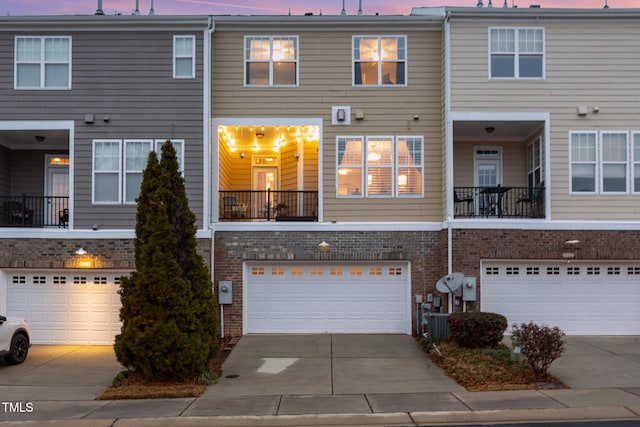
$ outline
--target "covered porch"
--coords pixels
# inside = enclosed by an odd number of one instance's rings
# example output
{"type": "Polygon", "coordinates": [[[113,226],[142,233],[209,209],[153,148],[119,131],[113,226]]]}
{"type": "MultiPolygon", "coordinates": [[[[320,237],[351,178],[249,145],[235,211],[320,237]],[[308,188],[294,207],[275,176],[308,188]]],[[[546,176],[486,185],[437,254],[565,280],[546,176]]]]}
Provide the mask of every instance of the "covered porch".
{"type": "Polygon", "coordinates": [[[259,120],[238,119],[225,121],[214,128],[218,139],[218,173],[217,216],[219,221],[317,221],[319,213],[318,187],[318,145],[320,129],[312,120],[304,124],[274,120],[259,120]]]}
{"type": "Polygon", "coordinates": [[[70,131],[66,129],[37,128],[38,122],[31,122],[23,127],[19,122],[0,122],[0,227],[68,228],[70,216],[69,191],[69,149],[70,131]]]}
{"type": "Polygon", "coordinates": [[[546,167],[545,120],[537,119],[527,120],[524,114],[512,114],[513,119],[506,114],[486,113],[478,115],[477,120],[454,120],[453,125],[453,186],[452,203],[453,217],[457,219],[472,218],[546,219],[547,190],[545,184],[546,167]]]}

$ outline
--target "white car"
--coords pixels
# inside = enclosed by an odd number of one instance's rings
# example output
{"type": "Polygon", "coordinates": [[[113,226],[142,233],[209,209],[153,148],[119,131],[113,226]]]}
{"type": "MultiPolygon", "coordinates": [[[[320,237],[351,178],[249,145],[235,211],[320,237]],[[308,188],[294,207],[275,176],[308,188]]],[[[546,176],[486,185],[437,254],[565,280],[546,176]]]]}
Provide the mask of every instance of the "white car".
{"type": "Polygon", "coordinates": [[[4,316],[0,316],[0,357],[4,357],[7,363],[13,365],[22,363],[26,359],[31,343],[31,338],[29,328],[26,320],[12,317],[8,318],[4,316]]]}

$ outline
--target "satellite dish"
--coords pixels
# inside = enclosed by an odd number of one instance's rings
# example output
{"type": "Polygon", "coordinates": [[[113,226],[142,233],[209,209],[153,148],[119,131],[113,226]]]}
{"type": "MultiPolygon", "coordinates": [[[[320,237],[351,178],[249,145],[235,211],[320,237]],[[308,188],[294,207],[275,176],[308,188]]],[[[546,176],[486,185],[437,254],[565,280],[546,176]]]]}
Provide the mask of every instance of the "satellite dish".
{"type": "Polygon", "coordinates": [[[464,278],[464,273],[457,272],[444,276],[438,280],[436,284],[436,288],[439,292],[446,293],[452,293],[458,289],[463,284],[464,278]]]}

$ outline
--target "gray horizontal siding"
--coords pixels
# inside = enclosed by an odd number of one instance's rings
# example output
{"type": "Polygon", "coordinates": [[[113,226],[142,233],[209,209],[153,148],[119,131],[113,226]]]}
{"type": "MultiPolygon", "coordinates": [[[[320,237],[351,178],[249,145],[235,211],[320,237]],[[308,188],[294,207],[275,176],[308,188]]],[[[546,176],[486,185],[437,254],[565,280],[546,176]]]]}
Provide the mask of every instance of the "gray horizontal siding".
{"type": "Polygon", "coordinates": [[[119,205],[91,205],[92,170],[92,140],[108,138],[123,139],[139,138],[150,139],[185,139],[185,172],[186,186],[191,208],[202,224],[203,200],[203,31],[188,31],[97,32],[85,31],[58,32],[54,34],[72,36],[72,90],[13,90],[14,36],[19,35],[49,35],[35,32],[21,33],[0,32],[0,120],[75,120],[75,194],[74,217],[76,228],[88,228],[97,223],[101,228],[130,229],[135,225],[135,206],[119,205]],[[196,79],[173,79],[173,35],[196,35],[196,79]],[[95,114],[95,124],[84,124],[84,114],[95,114]],[[102,121],[105,116],[110,117],[108,122],[102,121]]]}

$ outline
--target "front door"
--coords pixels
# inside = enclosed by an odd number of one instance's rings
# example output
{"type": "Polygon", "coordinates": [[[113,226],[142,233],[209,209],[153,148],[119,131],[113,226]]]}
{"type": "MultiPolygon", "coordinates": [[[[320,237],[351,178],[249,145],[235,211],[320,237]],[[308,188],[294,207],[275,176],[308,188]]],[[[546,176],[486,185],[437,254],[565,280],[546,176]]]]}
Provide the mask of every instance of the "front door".
{"type": "Polygon", "coordinates": [[[492,200],[496,194],[485,194],[481,193],[483,187],[495,187],[502,184],[501,159],[501,152],[499,148],[487,147],[480,147],[475,150],[474,186],[478,188],[476,200],[476,212],[480,212],[485,216],[489,207],[495,204],[496,200],[492,200]]]}
{"type": "Polygon", "coordinates": [[[278,166],[254,166],[252,173],[252,184],[253,196],[252,205],[254,210],[253,215],[254,218],[270,218],[274,216],[273,209],[275,205],[274,200],[274,195],[270,191],[278,190],[278,166]]]}
{"type": "Polygon", "coordinates": [[[68,156],[48,155],[46,157],[47,180],[45,190],[45,194],[48,198],[45,207],[45,225],[67,226],[68,219],[69,175],[69,161],[68,156]]]}

